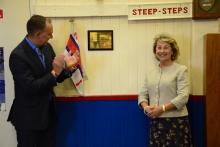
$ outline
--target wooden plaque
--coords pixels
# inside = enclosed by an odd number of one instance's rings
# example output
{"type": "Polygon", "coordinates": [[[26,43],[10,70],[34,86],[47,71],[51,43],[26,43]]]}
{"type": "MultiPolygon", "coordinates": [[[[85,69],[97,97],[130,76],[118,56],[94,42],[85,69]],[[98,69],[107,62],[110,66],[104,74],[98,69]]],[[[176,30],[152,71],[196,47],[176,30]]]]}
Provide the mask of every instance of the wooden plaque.
{"type": "Polygon", "coordinates": [[[220,0],[193,0],[193,19],[208,19],[219,18],[220,16],[220,0]]]}

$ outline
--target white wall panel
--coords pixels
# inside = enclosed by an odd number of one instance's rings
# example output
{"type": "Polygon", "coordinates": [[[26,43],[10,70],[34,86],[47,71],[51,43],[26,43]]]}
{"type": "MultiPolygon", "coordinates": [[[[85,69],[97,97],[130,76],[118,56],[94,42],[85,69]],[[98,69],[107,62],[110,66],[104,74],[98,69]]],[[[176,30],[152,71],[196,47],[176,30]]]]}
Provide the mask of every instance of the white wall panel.
{"type": "MultiPolygon", "coordinates": [[[[180,55],[178,62],[184,64],[188,67],[190,74],[193,78],[189,78],[192,80],[192,86],[191,93],[202,94],[203,92],[203,70],[202,65],[203,62],[202,53],[197,53],[199,49],[203,49],[203,40],[201,39],[206,32],[219,32],[219,20],[208,21],[202,22],[202,27],[199,21],[193,21],[189,19],[150,20],[130,21],[127,20],[127,16],[116,16],[121,14],[118,9],[115,13],[114,17],[108,16],[86,17],[74,17],[74,30],[78,31],[79,39],[79,43],[82,51],[83,59],[89,79],[86,83],[85,88],[85,92],[87,95],[120,94],[136,94],[144,78],[144,72],[153,66],[155,62],[152,50],[153,39],[157,33],[170,33],[177,41],[180,48],[180,55]],[[101,30],[104,29],[112,29],[114,32],[114,51],[109,51],[105,52],[101,51],[88,51],[87,38],[87,30],[101,30]],[[201,84],[194,85],[198,82],[201,84]],[[201,27],[204,28],[200,30],[201,27]]],[[[79,1],[73,0],[65,0],[61,2],[60,0],[34,0],[35,5],[43,6],[44,5],[60,5],[64,6],[77,5],[79,9],[79,14],[83,11],[88,14],[91,10],[83,6],[95,6],[90,9],[98,9],[103,8],[108,5],[109,7],[109,11],[117,8],[109,5],[125,6],[129,3],[138,3],[161,2],[165,2],[162,0],[86,0],[79,1]]],[[[54,39],[52,42],[56,48],[56,52],[58,53],[62,52],[69,34],[70,24],[67,18],[54,19],[54,24],[55,28],[54,33],[54,39]]],[[[62,88],[57,88],[61,91],[57,94],[64,95],[70,95],[77,94],[71,88],[66,88],[65,86],[62,88]],[[67,89],[68,89],[68,92],[62,92],[67,89]]],[[[105,15],[105,11],[96,11],[101,15],[105,15]]],[[[179,0],[169,0],[169,2],[176,2],[179,0]]],[[[66,85],[70,85],[70,82],[66,85]]]]}
{"type": "MultiPolygon", "coordinates": [[[[95,16],[127,16],[128,14],[128,4],[131,3],[135,4],[140,3],[150,3],[154,2],[163,3],[165,2],[161,0],[79,0],[50,0],[30,0],[31,4],[31,13],[34,14],[39,14],[50,17],[65,17],[72,16],[76,17],[95,16]]],[[[192,0],[181,0],[183,1],[175,0],[168,0],[170,1],[166,1],[166,3],[171,2],[192,2],[192,0]]]]}
{"type": "MultiPolygon", "coordinates": [[[[89,80],[85,82],[85,95],[100,95],[123,94],[137,94],[144,77],[144,73],[154,65],[155,61],[152,51],[153,39],[157,33],[169,33],[176,39],[180,47],[181,55],[179,61],[184,64],[190,67],[191,47],[191,20],[186,19],[182,20],[167,20],[163,21],[157,20],[128,21],[126,17],[89,17],[85,18],[74,18],[74,30],[78,32],[79,40],[79,44],[81,49],[83,62],[85,65],[89,80]],[[109,29],[114,31],[114,51],[88,51],[87,38],[87,30],[105,30],[109,29]]],[[[54,30],[54,37],[52,41],[57,53],[62,53],[71,30],[71,24],[67,18],[53,18],[54,30]]],[[[68,82],[68,84],[58,87],[57,95],[72,95],[77,94],[71,88],[71,82],[68,82]]]]}
{"type": "Polygon", "coordinates": [[[217,33],[218,31],[218,25],[217,20],[213,19],[214,20],[201,20],[193,21],[192,24],[192,45],[193,51],[192,49],[192,54],[191,61],[192,59],[191,65],[192,75],[192,84],[193,94],[196,95],[203,95],[204,93],[204,73],[204,65],[203,67],[204,61],[204,54],[203,56],[204,50],[204,35],[206,35],[208,33],[217,33]]]}

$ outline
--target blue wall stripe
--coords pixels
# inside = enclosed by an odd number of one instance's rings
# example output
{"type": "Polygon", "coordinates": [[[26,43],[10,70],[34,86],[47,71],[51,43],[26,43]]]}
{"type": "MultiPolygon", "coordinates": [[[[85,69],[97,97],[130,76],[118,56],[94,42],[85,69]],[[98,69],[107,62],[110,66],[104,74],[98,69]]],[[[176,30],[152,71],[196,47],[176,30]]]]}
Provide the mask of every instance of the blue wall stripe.
{"type": "MultiPolygon", "coordinates": [[[[137,100],[110,100],[108,101],[105,100],[101,101],[88,101],[66,102],[57,102],[58,121],[57,130],[56,147],[147,147],[148,137],[148,118],[144,115],[142,111],[137,105],[137,100]]],[[[193,142],[195,147],[204,147],[204,113],[203,100],[195,100],[197,101],[190,100],[188,106],[190,114],[190,119],[193,137],[193,142]]]]}

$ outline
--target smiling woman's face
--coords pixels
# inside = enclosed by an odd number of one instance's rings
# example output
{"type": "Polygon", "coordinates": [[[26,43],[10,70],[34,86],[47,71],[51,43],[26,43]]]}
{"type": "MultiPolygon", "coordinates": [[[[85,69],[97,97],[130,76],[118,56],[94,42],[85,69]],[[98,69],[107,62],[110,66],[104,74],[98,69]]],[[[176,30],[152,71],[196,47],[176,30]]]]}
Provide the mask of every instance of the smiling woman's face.
{"type": "Polygon", "coordinates": [[[159,60],[161,62],[168,62],[172,61],[171,59],[172,53],[173,55],[172,49],[169,43],[161,41],[162,40],[158,40],[157,42],[156,49],[156,53],[155,51],[156,56],[159,60]]]}

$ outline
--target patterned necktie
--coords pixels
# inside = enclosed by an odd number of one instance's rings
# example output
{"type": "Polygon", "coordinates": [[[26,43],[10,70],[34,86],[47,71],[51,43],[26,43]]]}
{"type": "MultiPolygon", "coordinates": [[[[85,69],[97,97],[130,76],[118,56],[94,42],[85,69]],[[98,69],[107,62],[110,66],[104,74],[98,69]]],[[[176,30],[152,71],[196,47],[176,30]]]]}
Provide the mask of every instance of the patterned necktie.
{"type": "Polygon", "coordinates": [[[45,69],[46,67],[44,54],[39,50],[38,51],[38,55],[44,67],[45,69]]]}

